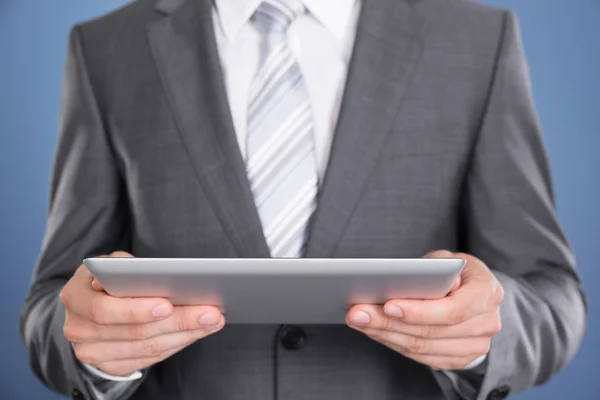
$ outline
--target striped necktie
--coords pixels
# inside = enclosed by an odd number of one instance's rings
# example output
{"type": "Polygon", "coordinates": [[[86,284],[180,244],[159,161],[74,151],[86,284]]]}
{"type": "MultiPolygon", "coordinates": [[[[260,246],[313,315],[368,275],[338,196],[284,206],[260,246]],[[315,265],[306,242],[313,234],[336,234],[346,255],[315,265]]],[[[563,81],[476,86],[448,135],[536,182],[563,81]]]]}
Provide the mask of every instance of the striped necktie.
{"type": "Polygon", "coordinates": [[[315,209],[318,181],[313,132],[313,119],[306,86],[299,67],[295,60],[288,44],[287,31],[292,21],[306,11],[300,0],[264,0],[253,15],[253,21],[263,34],[263,50],[261,67],[251,87],[249,99],[247,141],[247,172],[254,199],[262,224],[264,234],[272,257],[301,257],[304,251],[308,223],[315,209]]]}

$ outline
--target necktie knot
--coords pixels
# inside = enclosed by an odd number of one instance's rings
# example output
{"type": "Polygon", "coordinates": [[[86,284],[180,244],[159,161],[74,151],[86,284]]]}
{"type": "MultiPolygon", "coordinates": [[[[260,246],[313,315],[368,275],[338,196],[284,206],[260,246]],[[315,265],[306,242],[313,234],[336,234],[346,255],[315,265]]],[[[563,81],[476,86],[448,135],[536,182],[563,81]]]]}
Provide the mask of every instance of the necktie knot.
{"type": "Polygon", "coordinates": [[[286,32],[293,21],[305,12],[305,8],[300,0],[264,0],[259,6],[253,15],[253,19],[261,29],[267,32],[286,32]]]}

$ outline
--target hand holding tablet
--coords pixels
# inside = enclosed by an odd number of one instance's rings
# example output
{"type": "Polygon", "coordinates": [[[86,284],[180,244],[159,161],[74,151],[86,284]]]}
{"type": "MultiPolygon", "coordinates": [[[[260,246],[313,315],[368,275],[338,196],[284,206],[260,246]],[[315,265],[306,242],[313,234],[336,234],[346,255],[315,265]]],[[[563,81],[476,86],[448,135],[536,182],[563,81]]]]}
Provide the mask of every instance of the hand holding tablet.
{"type": "Polygon", "coordinates": [[[469,255],[437,251],[421,259],[137,259],[130,256],[87,259],[76,274],[60,295],[67,309],[65,335],[72,342],[78,359],[110,374],[122,376],[161,361],[199,339],[219,331],[226,324],[220,310],[226,313],[227,323],[347,324],[396,351],[436,369],[461,369],[467,364],[474,365],[485,359],[491,338],[499,329],[498,307],[502,298],[502,289],[489,269],[479,260],[469,255]],[[118,306],[118,313],[93,312],[95,302],[106,312],[111,302],[118,306]],[[466,264],[467,259],[469,264],[461,282],[458,278],[466,264]],[[82,316],[74,309],[88,311],[89,316],[82,316]],[[75,297],[87,300],[73,306],[75,297]],[[396,308],[406,311],[407,305],[409,313],[398,314],[396,308]],[[75,293],[84,289],[95,293],[75,293]],[[155,315],[154,309],[166,311],[155,315]],[[107,317],[120,320],[108,322],[107,317]],[[83,329],[94,324],[94,329],[83,329]]]}
{"type": "Polygon", "coordinates": [[[457,257],[466,260],[466,265],[451,292],[443,298],[430,300],[400,299],[391,299],[383,305],[356,305],[348,312],[347,321],[349,326],[363,333],[372,339],[409,358],[438,370],[457,370],[474,368],[484,361],[490,349],[492,339],[501,329],[500,305],[504,295],[504,289],[494,274],[483,261],[469,254],[440,250],[427,254],[426,258],[438,258],[457,257]]]}
{"type": "MultiPolygon", "coordinates": [[[[166,359],[196,341],[221,330],[226,322],[217,307],[197,305],[174,307],[167,299],[150,297],[136,298],[118,298],[108,295],[87,268],[83,264],[62,289],[60,295],[61,302],[64,306],[65,318],[63,329],[65,337],[71,344],[76,357],[80,361],[88,368],[93,367],[113,377],[134,377],[141,370],[166,359]]],[[[131,257],[128,253],[117,252],[107,257],[131,257]]]]}

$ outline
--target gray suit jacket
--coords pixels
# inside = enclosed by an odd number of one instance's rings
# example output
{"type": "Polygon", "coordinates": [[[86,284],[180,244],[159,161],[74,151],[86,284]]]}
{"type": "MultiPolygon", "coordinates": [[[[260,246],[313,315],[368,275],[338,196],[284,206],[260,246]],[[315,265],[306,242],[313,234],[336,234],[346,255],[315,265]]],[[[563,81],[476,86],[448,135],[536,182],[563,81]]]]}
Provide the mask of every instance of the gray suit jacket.
{"type": "MultiPolygon", "coordinates": [[[[584,331],[586,306],[574,259],[556,218],[549,171],[536,117],[518,27],[512,14],[465,0],[364,0],[339,122],[307,249],[307,257],[418,257],[435,249],[461,250],[481,258],[494,272],[506,291],[501,313],[504,328],[493,340],[490,355],[477,385],[478,399],[499,398],[545,382],[574,356],[584,331]]],[[[122,249],[141,257],[269,257],[235,137],[213,32],[209,0],[139,0],[113,14],[73,28],[70,40],[63,100],[62,123],[54,167],[48,228],[21,319],[21,328],[35,374],[54,390],[84,399],[91,395],[63,332],[64,311],[56,295],[84,258],[122,249]]],[[[306,345],[293,351],[279,345],[276,326],[227,326],[223,331],[198,342],[152,368],[128,391],[131,399],[268,400],[277,397],[288,400],[365,399],[448,399],[454,396],[442,376],[344,326],[302,326],[306,345]]]]}

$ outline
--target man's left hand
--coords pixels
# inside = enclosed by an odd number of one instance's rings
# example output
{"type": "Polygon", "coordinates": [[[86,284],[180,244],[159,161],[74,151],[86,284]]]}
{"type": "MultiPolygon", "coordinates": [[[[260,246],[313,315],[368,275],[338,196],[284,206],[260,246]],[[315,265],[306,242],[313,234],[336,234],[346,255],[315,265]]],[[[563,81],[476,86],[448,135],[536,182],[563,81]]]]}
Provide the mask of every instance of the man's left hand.
{"type": "Polygon", "coordinates": [[[467,263],[449,295],[441,299],[433,300],[409,300],[397,299],[389,300],[384,306],[370,305],[354,305],[345,317],[348,325],[407,357],[437,370],[459,370],[464,368],[476,359],[489,353],[491,338],[501,330],[501,323],[499,309],[504,293],[500,284],[492,273],[482,261],[470,255],[441,250],[428,254],[425,258],[464,258],[467,263]]]}

